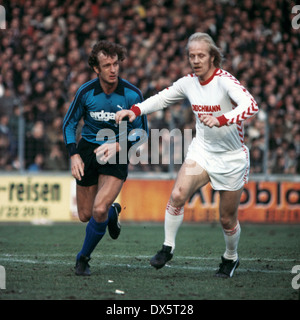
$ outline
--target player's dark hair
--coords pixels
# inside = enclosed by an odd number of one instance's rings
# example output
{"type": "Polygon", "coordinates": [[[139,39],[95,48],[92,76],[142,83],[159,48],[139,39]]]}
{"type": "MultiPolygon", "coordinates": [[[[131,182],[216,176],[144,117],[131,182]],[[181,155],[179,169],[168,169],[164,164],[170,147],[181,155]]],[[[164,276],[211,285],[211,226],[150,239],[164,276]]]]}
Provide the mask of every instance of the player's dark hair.
{"type": "Polygon", "coordinates": [[[223,60],[223,56],[220,49],[218,48],[213,40],[209,35],[205,33],[198,32],[193,34],[189,37],[189,39],[186,47],[186,51],[188,55],[189,53],[189,46],[192,41],[205,41],[209,46],[209,50],[210,56],[213,56],[214,58],[214,65],[216,68],[220,68],[223,60]]]}
{"type": "Polygon", "coordinates": [[[113,56],[117,55],[119,61],[123,61],[126,57],[127,52],[126,48],[118,44],[104,40],[101,40],[93,46],[92,50],[89,57],[88,62],[91,68],[95,67],[99,67],[99,61],[98,56],[101,51],[104,55],[111,57],[115,57],[113,56]]]}

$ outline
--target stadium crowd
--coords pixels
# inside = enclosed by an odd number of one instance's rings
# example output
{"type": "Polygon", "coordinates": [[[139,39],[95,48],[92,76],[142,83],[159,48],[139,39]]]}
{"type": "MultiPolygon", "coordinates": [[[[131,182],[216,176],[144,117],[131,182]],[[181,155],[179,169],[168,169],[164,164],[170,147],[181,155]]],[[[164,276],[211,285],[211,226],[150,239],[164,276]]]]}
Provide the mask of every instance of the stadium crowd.
{"type": "MultiPolygon", "coordinates": [[[[283,0],[204,0],[200,1],[184,0],[160,0],[156,1],[130,0],[115,1],[111,0],[8,0],[3,3],[6,10],[6,29],[0,31],[0,166],[1,170],[18,170],[18,130],[20,114],[23,110],[25,125],[24,149],[26,169],[31,171],[46,170],[69,170],[69,161],[62,135],[62,120],[79,86],[97,75],[88,66],[87,61],[92,45],[102,38],[124,45],[128,51],[128,57],[122,64],[121,76],[139,87],[146,98],[164,88],[182,76],[191,72],[186,58],[185,47],[188,36],[197,31],[210,33],[224,54],[223,68],[236,76],[255,98],[260,108],[258,115],[245,123],[246,143],[250,150],[252,173],[262,173],[264,169],[264,153],[267,145],[269,150],[266,173],[300,174],[300,29],[294,29],[291,24],[293,16],[291,10],[296,2],[283,0]]],[[[167,110],[148,115],[149,129],[176,128],[194,130],[194,117],[188,103],[184,101],[167,110]]],[[[130,166],[130,170],[168,171],[167,164],[130,166]]],[[[166,134],[163,139],[170,138],[166,134]]]]}

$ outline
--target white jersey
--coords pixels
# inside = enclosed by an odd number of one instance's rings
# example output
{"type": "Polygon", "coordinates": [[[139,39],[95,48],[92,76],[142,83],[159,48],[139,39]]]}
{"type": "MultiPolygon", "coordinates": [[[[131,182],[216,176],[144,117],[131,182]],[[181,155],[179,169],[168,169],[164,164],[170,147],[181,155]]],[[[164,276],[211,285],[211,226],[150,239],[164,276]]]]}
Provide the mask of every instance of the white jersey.
{"type": "Polygon", "coordinates": [[[236,150],[242,148],[244,145],[243,121],[252,116],[258,112],[258,106],[251,94],[242,86],[238,80],[229,73],[221,69],[216,69],[213,75],[206,81],[201,83],[195,74],[191,74],[181,78],[172,85],[159,93],[136,105],[141,110],[141,114],[146,114],[163,109],[186,97],[190,102],[193,111],[196,117],[196,139],[202,149],[209,152],[223,152],[236,150]],[[209,128],[199,121],[199,117],[204,114],[208,114],[217,117],[220,123],[220,127],[209,128]]]}

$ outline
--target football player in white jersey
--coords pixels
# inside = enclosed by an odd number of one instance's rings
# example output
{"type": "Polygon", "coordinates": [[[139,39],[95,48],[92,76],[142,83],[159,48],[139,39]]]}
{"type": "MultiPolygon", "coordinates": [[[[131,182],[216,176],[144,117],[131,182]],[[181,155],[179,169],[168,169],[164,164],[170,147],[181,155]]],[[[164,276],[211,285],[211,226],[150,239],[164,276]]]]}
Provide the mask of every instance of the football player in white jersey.
{"type": "Polygon", "coordinates": [[[165,213],[165,239],[161,250],[150,260],[150,264],[157,269],[162,268],[173,256],[176,234],[183,220],[185,202],[192,196],[194,192],[208,183],[220,193],[219,213],[225,241],[225,251],[221,258],[221,262],[215,276],[226,278],[232,277],[239,264],[239,260],[237,251],[241,230],[238,218],[238,208],[244,184],[248,181],[249,169],[249,150],[244,144],[243,121],[258,112],[258,107],[254,99],[238,80],[229,73],[221,69],[222,54],[208,34],[198,32],[190,36],[187,46],[188,57],[193,73],[178,80],[171,86],[142,102],[132,106],[130,110],[123,110],[116,113],[116,122],[120,122],[125,116],[132,122],[137,116],[150,113],[167,107],[185,98],[189,100],[196,118],[196,135],[189,147],[185,160],[178,173],[165,213]]]}

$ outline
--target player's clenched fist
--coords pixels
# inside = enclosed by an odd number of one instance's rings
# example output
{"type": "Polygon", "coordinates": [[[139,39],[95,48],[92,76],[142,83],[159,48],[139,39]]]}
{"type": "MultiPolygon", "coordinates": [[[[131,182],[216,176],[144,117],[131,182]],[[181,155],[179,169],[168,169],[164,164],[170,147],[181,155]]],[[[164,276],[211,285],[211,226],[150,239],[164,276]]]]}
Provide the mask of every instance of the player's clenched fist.
{"type": "Polygon", "coordinates": [[[201,115],[201,117],[199,118],[202,123],[207,126],[211,128],[215,126],[218,127],[220,126],[220,123],[216,117],[209,115],[201,115]]]}

